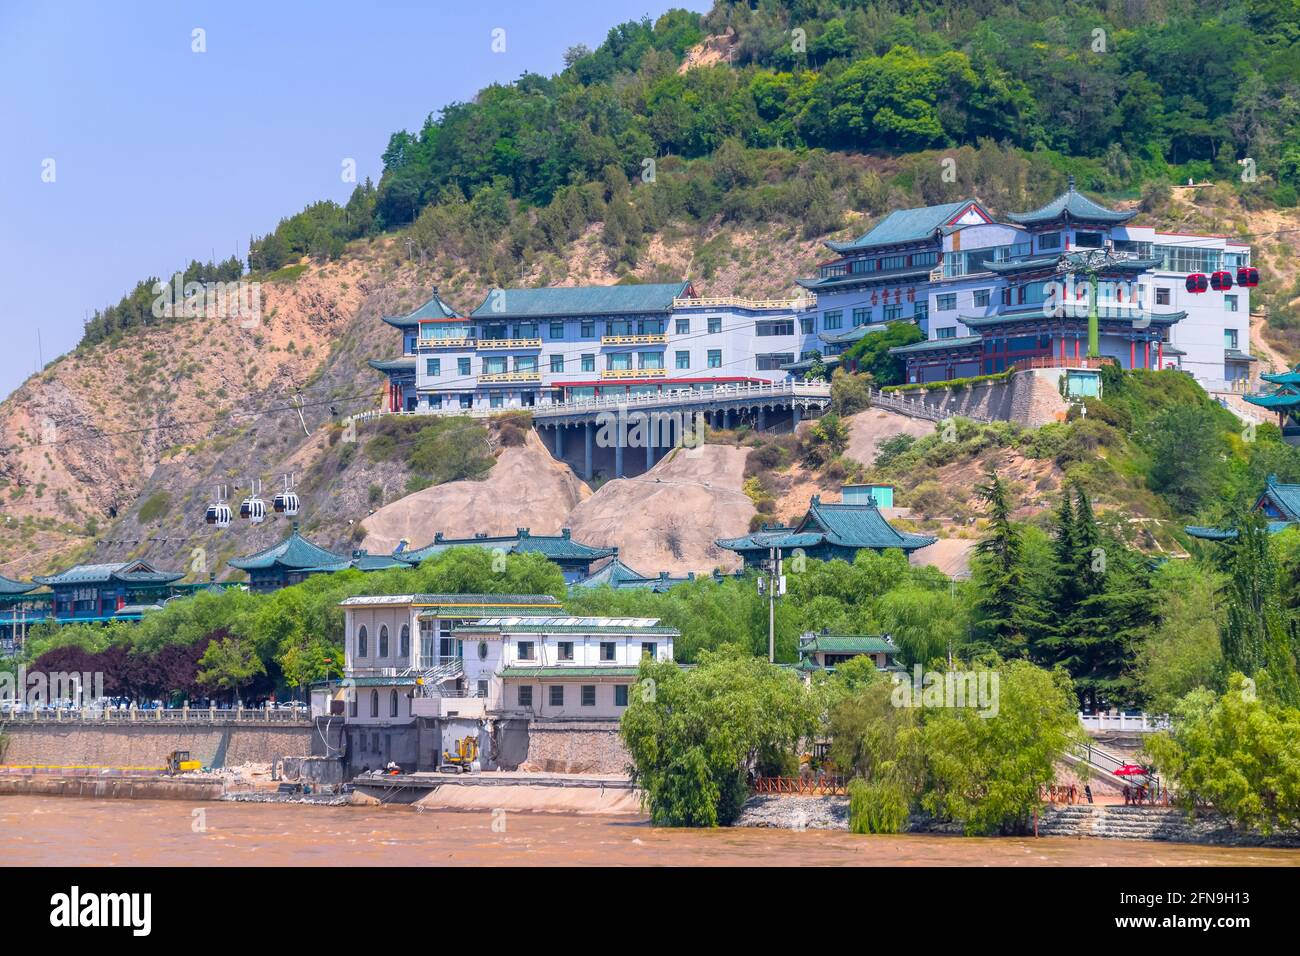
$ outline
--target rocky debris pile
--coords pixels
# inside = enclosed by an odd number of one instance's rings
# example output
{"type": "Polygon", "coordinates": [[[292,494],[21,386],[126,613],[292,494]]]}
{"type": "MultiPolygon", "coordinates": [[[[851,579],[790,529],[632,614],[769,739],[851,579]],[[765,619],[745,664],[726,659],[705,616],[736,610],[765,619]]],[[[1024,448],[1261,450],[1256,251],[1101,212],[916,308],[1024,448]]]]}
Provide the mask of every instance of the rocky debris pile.
{"type": "Polygon", "coordinates": [[[795,830],[817,829],[822,830],[849,830],[849,801],[847,797],[828,796],[756,795],[746,802],[734,826],[745,827],[776,828],[795,830]]]}

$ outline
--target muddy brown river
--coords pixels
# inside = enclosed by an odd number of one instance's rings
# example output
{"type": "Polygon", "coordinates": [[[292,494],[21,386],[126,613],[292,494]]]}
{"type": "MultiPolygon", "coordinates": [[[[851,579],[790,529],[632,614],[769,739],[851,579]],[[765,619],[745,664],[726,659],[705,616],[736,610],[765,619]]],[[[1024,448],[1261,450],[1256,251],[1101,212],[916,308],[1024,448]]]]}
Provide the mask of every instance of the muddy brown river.
{"type": "Polygon", "coordinates": [[[1028,866],[1058,865],[1275,866],[1300,864],[1300,850],[1209,847],[1162,843],[1056,838],[969,838],[927,835],[861,836],[842,832],[747,829],[689,830],[657,828],[634,818],[481,811],[418,811],[408,807],[385,808],[0,796],[0,864],[121,866],[138,865],[669,865],[931,865],[1028,866]]]}

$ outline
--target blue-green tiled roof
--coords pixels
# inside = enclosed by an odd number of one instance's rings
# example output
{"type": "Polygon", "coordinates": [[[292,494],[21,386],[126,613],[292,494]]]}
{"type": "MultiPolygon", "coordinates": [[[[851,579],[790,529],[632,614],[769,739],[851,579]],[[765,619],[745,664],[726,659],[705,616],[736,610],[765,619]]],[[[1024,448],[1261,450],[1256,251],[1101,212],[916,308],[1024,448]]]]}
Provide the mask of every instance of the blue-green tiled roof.
{"type": "Polygon", "coordinates": [[[270,569],[277,566],[293,570],[309,570],[331,565],[346,565],[349,559],[318,546],[307,540],[295,529],[287,538],[273,546],[242,558],[232,559],[228,562],[230,566],[246,571],[270,569]]]}
{"type": "Polygon", "coordinates": [[[28,593],[38,586],[34,583],[27,583],[19,581],[0,575],[0,596],[7,595],[15,595],[28,593]]]}
{"type": "Polygon", "coordinates": [[[616,589],[646,589],[658,592],[666,591],[673,586],[694,580],[694,574],[683,577],[672,577],[666,572],[661,572],[658,576],[652,577],[640,574],[621,562],[617,556],[592,574],[573,584],[571,588],[586,588],[608,585],[616,589]]]}
{"type": "Polygon", "coordinates": [[[802,653],[818,652],[843,654],[848,653],[882,653],[893,655],[898,653],[898,647],[887,638],[867,635],[817,634],[811,641],[801,642],[798,649],[802,653]]]}
{"type": "Polygon", "coordinates": [[[666,312],[672,308],[674,298],[685,297],[690,289],[690,282],[679,283],[562,287],[522,289],[513,288],[493,290],[472,313],[474,318],[492,319],[602,315],[666,312]]]}
{"type": "Polygon", "coordinates": [[[1120,212],[1105,207],[1078,192],[1071,177],[1067,190],[1043,206],[1029,212],[1018,214],[1009,214],[1007,218],[1015,224],[1028,225],[1052,222],[1065,217],[1075,220],[1113,224],[1119,224],[1127,222],[1135,217],[1136,211],[1120,212]]]}
{"type": "Polygon", "coordinates": [[[831,248],[839,252],[919,241],[935,235],[961,214],[969,206],[975,206],[990,222],[992,219],[973,198],[950,203],[893,211],[864,234],[849,243],[833,242],[826,243],[831,248]]]}
{"type": "Polygon", "coordinates": [[[1256,505],[1258,509],[1263,503],[1265,498],[1271,500],[1281,514],[1286,518],[1292,521],[1300,521],[1300,484],[1283,483],[1279,482],[1276,475],[1270,475],[1267,480],[1265,489],[1256,505]]]}
{"type": "Polygon", "coordinates": [[[333,572],[354,569],[366,572],[382,570],[393,568],[406,568],[410,565],[389,555],[371,555],[364,550],[354,551],[350,560],[304,569],[309,572],[333,572]]]}
{"type": "Polygon", "coordinates": [[[169,584],[185,576],[183,572],[157,571],[145,561],[120,563],[90,564],[77,565],[59,574],[50,576],[34,576],[33,582],[50,586],[88,585],[116,583],[144,586],[169,584]]]}
{"type": "Polygon", "coordinates": [[[980,345],[983,340],[978,334],[969,336],[955,337],[937,339],[932,339],[903,346],[894,347],[889,350],[890,354],[904,354],[958,348],[963,348],[980,345]]]}
{"type": "Polygon", "coordinates": [[[617,548],[593,547],[573,540],[568,529],[563,529],[561,535],[533,535],[528,528],[518,528],[515,535],[497,536],[484,535],[467,538],[447,538],[439,531],[431,544],[415,550],[394,552],[394,557],[411,564],[416,564],[433,555],[441,553],[452,547],[469,546],[500,548],[509,553],[539,553],[554,560],[592,561],[615,555],[617,548]]]}
{"type": "Polygon", "coordinates": [[[732,539],[719,539],[716,543],[721,547],[735,551],[760,550],[776,547],[786,550],[795,548],[810,549],[824,544],[849,549],[869,548],[879,550],[895,548],[910,551],[935,543],[936,537],[896,531],[881,514],[872,499],[850,504],[823,504],[818,496],[814,496],[803,519],[794,527],[769,529],[732,539]]]}
{"type": "Polygon", "coordinates": [[[400,357],[386,360],[370,360],[368,364],[373,368],[382,372],[416,372],[416,361],[414,357],[400,357]]]}
{"type": "Polygon", "coordinates": [[[419,307],[406,315],[402,316],[385,316],[383,321],[398,328],[412,328],[417,326],[421,320],[430,320],[460,317],[458,313],[443,301],[435,289],[431,298],[419,307]]]}

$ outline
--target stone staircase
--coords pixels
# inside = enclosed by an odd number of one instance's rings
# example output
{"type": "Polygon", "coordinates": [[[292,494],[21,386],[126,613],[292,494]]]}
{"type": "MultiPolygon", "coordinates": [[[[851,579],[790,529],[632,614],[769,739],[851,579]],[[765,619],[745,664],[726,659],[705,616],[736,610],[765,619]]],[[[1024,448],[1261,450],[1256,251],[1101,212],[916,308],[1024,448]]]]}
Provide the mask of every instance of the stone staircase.
{"type": "Polygon", "coordinates": [[[1194,834],[1181,810],[1171,807],[1112,805],[1084,805],[1046,807],[1039,818],[1038,831],[1040,836],[1099,837],[1115,839],[1190,841],[1194,834]]]}

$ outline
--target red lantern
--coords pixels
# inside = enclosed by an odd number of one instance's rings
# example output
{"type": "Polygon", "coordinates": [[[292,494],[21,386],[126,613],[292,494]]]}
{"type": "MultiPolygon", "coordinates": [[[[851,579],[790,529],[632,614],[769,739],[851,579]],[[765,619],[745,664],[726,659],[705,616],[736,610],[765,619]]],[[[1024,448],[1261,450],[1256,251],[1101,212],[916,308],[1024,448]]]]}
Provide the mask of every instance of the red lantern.
{"type": "Polygon", "coordinates": [[[914,302],[915,298],[915,292],[914,288],[909,288],[907,292],[907,298],[909,302],[914,302]]]}
{"type": "Polygon", "coordinates": [[[1206,275],[1198,273],[1193,273],[1188,276],[1186,280],[1186,288],[1189,293],[1199,294],[1208,291],[1209,285],[1209,281],[1206,275]]]}
{"type": "Polygon", "coordinates": [[[873,290],[871,300],[872,305],[876,305],[878,301],[878,292],[873,290]]]}
{"type": "Polygon", "coordinates": [[[1215,271],[1210,278],[1210,284],[1213,289],[1217,291],[1226,291],[1232,288],[1233,282],[1231,273],[1224,271],[1215,271]]]}
{"type": "Polygon", "coordinates": [[[1258,270],[1253,267],[1242,267],[1237,269],[1237,276],[1236,281],[1239,286],[1250,288],[1258,285],[1259,275],[1258,270]]]}

